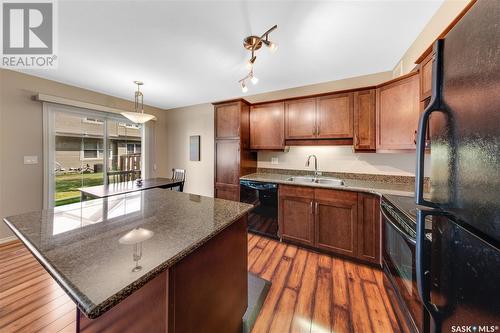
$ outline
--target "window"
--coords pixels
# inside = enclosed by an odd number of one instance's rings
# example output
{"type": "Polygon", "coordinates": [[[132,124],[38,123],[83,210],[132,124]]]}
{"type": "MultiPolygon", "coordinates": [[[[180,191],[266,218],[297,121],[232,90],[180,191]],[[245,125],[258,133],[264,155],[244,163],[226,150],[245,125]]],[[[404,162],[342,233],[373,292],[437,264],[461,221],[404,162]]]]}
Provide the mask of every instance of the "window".
{"type": "Polygon", "coordinates": [[[95,139],[83,138],[82,143],[82,150],[81,150],[83,154],[82,157],[84,159],[102,159],[103,157],[103,151],[104,149],[102,139],[95,139]]]}
{"type": "Polygon", "coordinates": [[[45,162],[45,204],[47,208],[74,203],[80,201],[80,188],[117,182],[132,181],[143,176],[144,164],[143,141],[145,136],[142,125],[130,123],[120,115],[49,104],[44,104],[44,128],[45,134],[44,153],[47,158],[45,162]]]}

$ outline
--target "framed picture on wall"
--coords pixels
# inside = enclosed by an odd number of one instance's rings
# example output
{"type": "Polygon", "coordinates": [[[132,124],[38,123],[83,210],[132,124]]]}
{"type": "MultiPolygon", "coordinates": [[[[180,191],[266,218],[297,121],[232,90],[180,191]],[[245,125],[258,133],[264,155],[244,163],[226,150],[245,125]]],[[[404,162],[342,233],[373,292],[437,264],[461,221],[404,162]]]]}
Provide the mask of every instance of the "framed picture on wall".
{"type": "Polygon", "coordinates": [[[190,145],[190,161],[200,161],[200,136],[198,135],[194,136],[190,136],[190,141],[189,139],[190,145]]]}

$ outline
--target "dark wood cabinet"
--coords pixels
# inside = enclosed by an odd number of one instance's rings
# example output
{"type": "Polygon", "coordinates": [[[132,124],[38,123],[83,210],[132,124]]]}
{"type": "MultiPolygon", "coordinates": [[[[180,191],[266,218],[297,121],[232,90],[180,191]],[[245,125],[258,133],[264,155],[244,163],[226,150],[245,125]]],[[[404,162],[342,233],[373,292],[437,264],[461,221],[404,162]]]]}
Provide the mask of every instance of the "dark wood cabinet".
{"type": "Polygon", "coordinates": [[[273,149],[280,150],[284,149],[285,145],[284,129],[285,125],[284,114],[284,102],[279,102],[275,103],[269,103],[254,105],[250,107],[250,149],[273,149]]]}
{"type": "Polygon", "coordinates": [[[335,94],[323,96],[317,98],[317,127],[316,138],[322,139],[341,138],[353,138],[353,93],[341,93],[339,94],[335,94]]]}
{"type": "Polygon", "coordinates": [[[279,190],[279,232],[282,240],[288,241],[373,264],[380,265],[380,253],[381,245],[380,222],[379,197],[375,195],[342,190],[326,189],[287,185],[280,185],[279,190]]]}
{"type": "Polygon", "coordinates": [[[240,140],[216,140],[215,145],[215,183],[232,184],[238,184],[240,175],[240,140]]]}
{"type": "Polygon", "coordinates": [[[356,192],[319,189],[315,189],[315,242],[317,247],[326,250],[336,253],[352,257],[356,257],[357,247],[357,226],[358,222],[357,217],[358,213],[357,204],[358,199],[356,192]]]}
{"type": "Polygon", "coordinates": [[[313,209],[314,193],[314,189],[303,187],[283,185],[279,187],[279,222],[280,236],[282,239],[300,243],[311,246],[314,246],[314,213],[313,209]]]}
{"type": "Polygon", "coordinates": [[[355,151],[372,151],[376,150],[376,96],[375,89],[368,89],[354,92],[354,106],[353,110],[354,126],[354,136],[353,143],[355,151]]]}
{"type": "Polygon", "coordinates": [[[223,104],[215,106],[215,139],[236,139],[240,137],[241,110],[243,106],[241,102],[223,104]]]}
{"type": "Polygon", "coordinates": [[[357,249],[357,255],[359,259],[371,262],[375,264],[380,264],[381,241],[380,228],[381,230],[380,205],[380,200],[378,196],[364,193],[358,193],[358,234],[357,238],[358,242],[357,249]]]}
{"type": "Polygon", "coordinates": [[[240,195],[240,189],[239,185],[233,185],[220,183],[215,185],[215,190],[214,197],[217,198],[235,201],[239,201],[240,195]]]}
{"type": "Polygon", "coordinates": [[[289,100],[285,102],[285,139],[309,139],[316,138],[317,127],[316,126],[316,98],[308,98],[304,99],[289,100]]]}
{"type": "Polygon", "coordinates": [[[432,79],[432,70],[434,58],[434,52],[431,52],[422,62],[420,65],[420,69],[419,74],[420,78],[420,101],[424,100],[431,97],[432,79]]]}
{"type": "Polygon", "coordinates": [[[239,177],[256,171],[257,158],[256,153],[250,151],[250,106],[245,100],[236,100],[235,101],[223,102],[214,104],[214,126],[215,136],[214,151],[215,155],[214,186],[214,196],[217,198],[239,201],[239,177]]]}
{"type": "Polygon", "coordinates": [[[418,126],[419,112],[419,77],[418,72],[415,72],[393,81],[387,84],[377,88],[377,150],[407,150],[416,148],[416,135],[418,126]]]}

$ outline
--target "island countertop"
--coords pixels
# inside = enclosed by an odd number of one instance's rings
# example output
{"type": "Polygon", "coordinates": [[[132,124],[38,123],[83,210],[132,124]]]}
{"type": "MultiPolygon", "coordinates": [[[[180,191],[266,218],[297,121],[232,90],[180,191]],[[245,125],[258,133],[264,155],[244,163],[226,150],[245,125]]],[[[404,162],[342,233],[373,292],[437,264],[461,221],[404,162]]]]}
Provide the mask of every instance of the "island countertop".
{"type": "Polygon", "coordinates": [[[6,223],[76,303],[81,311],[90,319],[98,317],[158,275],[191,253],[251,210],[253,205],[160,189],[151,189],[142,191],[58,207],[51,209],[3,218],[6,223]],[[134,244],[129,241],[132,230],[146,231],[149,238],[142,241],[142,256],[138,263],[143,269],[134,272],[135,262],[133,258],[134,244]]]}

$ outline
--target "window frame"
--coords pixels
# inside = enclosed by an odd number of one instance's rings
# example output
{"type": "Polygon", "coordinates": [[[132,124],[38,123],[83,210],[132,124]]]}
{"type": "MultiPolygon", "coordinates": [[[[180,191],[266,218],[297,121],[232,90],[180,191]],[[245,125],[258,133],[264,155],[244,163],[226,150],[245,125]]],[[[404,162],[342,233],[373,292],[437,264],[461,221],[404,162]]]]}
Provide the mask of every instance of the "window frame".
{"type": "MultiPolygon", "coordinates": [[[[83,139],[80,151],[80,161],[87,161],[98,159],[106,161],[111,160],[113,156],[113,152],[109,148],[109,121],[114,121],[127,127],[133,128],[140,131],[141,149],[141,173],[143,178],[146,178],[148,171],[147,159],[145,155],[149,152],[146,147],[146,134],[147,126],[141,123],[137,129],[137,124],[133,123],[122,115],[108,112],[98,111],[70,106],[44,102],[42,107],[43,111],[43,128],[44,136],[43,140],[44,152],[44,209],[55,207],[55,170],[54,166],[55,162],[56,147],[55,142],[56,135],[55,130],[55,113],[60,112],[81,116],[84,123],[89,123],[99,125],[103,125],[103,144],[100,149],[97,145],[97,158],[84,158],[83,139]],[[91,117],[92,121],[87,120],[91,117]]],[[[103,184],[107,186],[108,180],[107,173],[109,172],[107,161],[103,166],[103,184]]]]}

